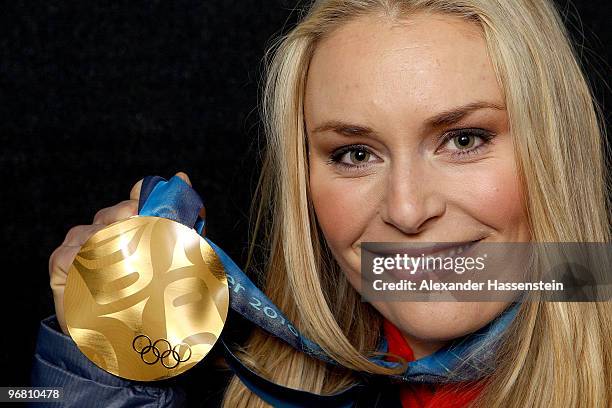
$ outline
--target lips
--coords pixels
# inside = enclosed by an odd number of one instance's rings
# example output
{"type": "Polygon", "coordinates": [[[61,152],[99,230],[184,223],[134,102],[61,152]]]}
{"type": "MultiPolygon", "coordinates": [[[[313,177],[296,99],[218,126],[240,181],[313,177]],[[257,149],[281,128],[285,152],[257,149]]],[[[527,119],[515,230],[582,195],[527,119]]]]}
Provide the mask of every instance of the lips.
{"type": "MultiPolygon", "coordinates": [[[[445,259],[449,257],[460,257],[470,256],[474,248],[483,238],[474,240],[455,242],[433,243],[418,243],[414,242],[404,243],[362,243],[366,245],[360,245],[364,251],[371,253],[376,257],[394,257],[398,255],[402,257],[406,256],[416,258],[423,256],[426,258],[432,257],[440,259],[445,259]]],[[[411,270],[391,268],[386,271],[397,280],[415,280],[422,279],[425,274],[445,272],[445,276],[448,271],[433,269],[428,269],[431,268],[422,264],[417,269],[411,270]]]]}
{"type": "Polygon", "coordinates": [[[379,242],[367,243],[365,248],[361,245],[362,249],[377,255],[386,257],[398,255],[407,255],[413,257],[424,255],[427,256],[450,257],[458,255],[466,251],[482,239],[475,239],[477,240],[439,243],[415,243],[411,242],[403,243],[383,243],[379,242]]]}

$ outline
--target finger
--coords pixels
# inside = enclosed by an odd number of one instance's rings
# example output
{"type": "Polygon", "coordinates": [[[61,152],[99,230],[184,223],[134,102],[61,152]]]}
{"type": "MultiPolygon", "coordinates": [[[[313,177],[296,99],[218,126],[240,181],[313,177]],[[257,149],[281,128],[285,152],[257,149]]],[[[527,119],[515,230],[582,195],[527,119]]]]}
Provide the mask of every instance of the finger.
{"type": "Polygon", "coordinates": [[[100,224],[108,225],[120,220],[128,218],[137,214],[138,210],[138,200],[125,200],[111,207],[103,208],[96,213],[93,220],[93,225],[100,224]]]}
{"type": "Polygon", "coordinates": [[[177,176],[187,183],[189,186],[193,186],[192,185],[188,176],[183,172],[178,172],[174,175],[177,176]]]}
{"type": "Polygon", "coordinates": [[[133,200],[139,200],[140,196],[141,186],[142,188],[143,179],[140,179],[132,188],[130,192],[130,199],[133,200]]]}
{"type": "Polygon", "coordinates": [[[50,284],[52,289],[55,289],[65,284],[67,274],[77,254],[80,250],[82,246],[68,246],[62,245],[53,252],[49,259],[49,264],[50,284]]]}
{"type": "Polygon", "coordinates": [[[68,232],[63,243],[62,242],[61,246],[76,246],[81,247],[93,234],[107,226],[103,224],[98,225],[79,225],[71,228],[68,232]]]}

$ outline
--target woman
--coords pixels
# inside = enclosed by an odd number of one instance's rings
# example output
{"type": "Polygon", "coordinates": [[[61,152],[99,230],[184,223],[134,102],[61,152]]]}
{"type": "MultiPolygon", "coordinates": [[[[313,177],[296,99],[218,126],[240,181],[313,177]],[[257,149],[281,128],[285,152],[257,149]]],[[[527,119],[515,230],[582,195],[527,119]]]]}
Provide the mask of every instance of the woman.
{"type": "MultiPolygon", "coordinates": [[[[376,351],[381,336],[387,340],[389,352],[407,360],[419,360],[488,325],[508,307],[507,303],[360,302],[360,242],[376,241],[391,242],[610,242],[610,227],[605,187],[604,142],[592,98],[557,12],[548,1],[454,1],[333,0],[315,2],[297,26],[277,43],[268,73],[262,113],[267,127],[268,149],[260,185],[256,226],[265,221],[266,238],[254,238],[269,243],[265,272],[265,293],[309,336],[340,364],[334,367],[296,351],[279,340],[256,329],[246,343],[241,360],[274,383],[321,394],[337,393],[357,381],[357,372],[387,375],[399,372],[397,368],[385,368],[366,358],[376,351]]],[[[495,371],[476,382],[447,385],[400,384],[395,387],[403,406],[574,406],[607,407],[612,401],[611,315],[609,303],[524,302],[499,340],[495,371]]],[[[92,225],[73,228],[50,262],[58,319],[62,325],[63,274],[86,238],[105,225],[136,213],[139,185],[134,186],[131,200],[98,212],[92,225]]],[[[235,376],[224,393],[224,406],[264,406],[263,401],[235,376]]]]}

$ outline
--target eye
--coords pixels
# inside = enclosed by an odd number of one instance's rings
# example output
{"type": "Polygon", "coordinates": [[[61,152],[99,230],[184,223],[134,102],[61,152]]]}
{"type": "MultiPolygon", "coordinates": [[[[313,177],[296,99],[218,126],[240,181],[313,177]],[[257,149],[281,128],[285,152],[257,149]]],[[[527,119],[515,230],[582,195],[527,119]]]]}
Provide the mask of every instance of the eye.
{"type": "Polygon", "coordinates": [[[348,153],[348,157],[351,164],[358,164],[369,161],[371,155],[368,151],[361,149],[354,149],[348,153]]]}
{"type": "Polygon", "coordinates": [[[452,141],[454,142],[454,146],[458,148],[459,149],[464,149],[471,148],[476,142],[476,136],[472,135],[463,134],[458,136],[453,137],[452,141]]]}
{"type": "Polygon", "coordinates": [[[489,143],[495,135],[490,132],[483,129],[461,129],[459,130],[451,131],[443,136],[444,141],[442,147],[442,151],[446,151],[453,156],[462,156],[470,154],[476,154],[489,143]]]}
{"type": "Polygon", "coordinates": [[[330,156],[328,163],[329,164],[337,165],[346,168],[357,168],[367,166],[368,163],[377,161],[377,156],[371,152],[369,148],[363,145],[351,145],[347,146],[344,146],[334,151],[330,156]]]}

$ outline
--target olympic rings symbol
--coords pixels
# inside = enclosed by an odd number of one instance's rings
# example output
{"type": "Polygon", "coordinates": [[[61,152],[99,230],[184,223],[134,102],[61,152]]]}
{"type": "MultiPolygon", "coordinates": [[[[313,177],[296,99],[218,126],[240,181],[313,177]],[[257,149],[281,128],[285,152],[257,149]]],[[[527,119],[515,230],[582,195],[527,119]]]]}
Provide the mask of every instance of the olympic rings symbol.
{"type": "Polygon", "coordinates": [[[149,365],[155,364],[159,361],[165,368],[170,369],[177,367],[180,363],[188,361],[192,355],[192,351],[189,345],[185,343],[180,343],[172,347],[169,341],[163,338],[159,339],[154,342],[147,336],[143,334],[140,334],[135,337],[132,343],[133,349],[140,355],[143,362],[149,365]],[[148,344],[139,348],[136,343],[142,338],[148,344]],[[181,346],[186,347],[188,351],[182,358],[180,352],[181,346]],[[169,363],[173,360],[175,361],[171,364],[169,363]]]}

